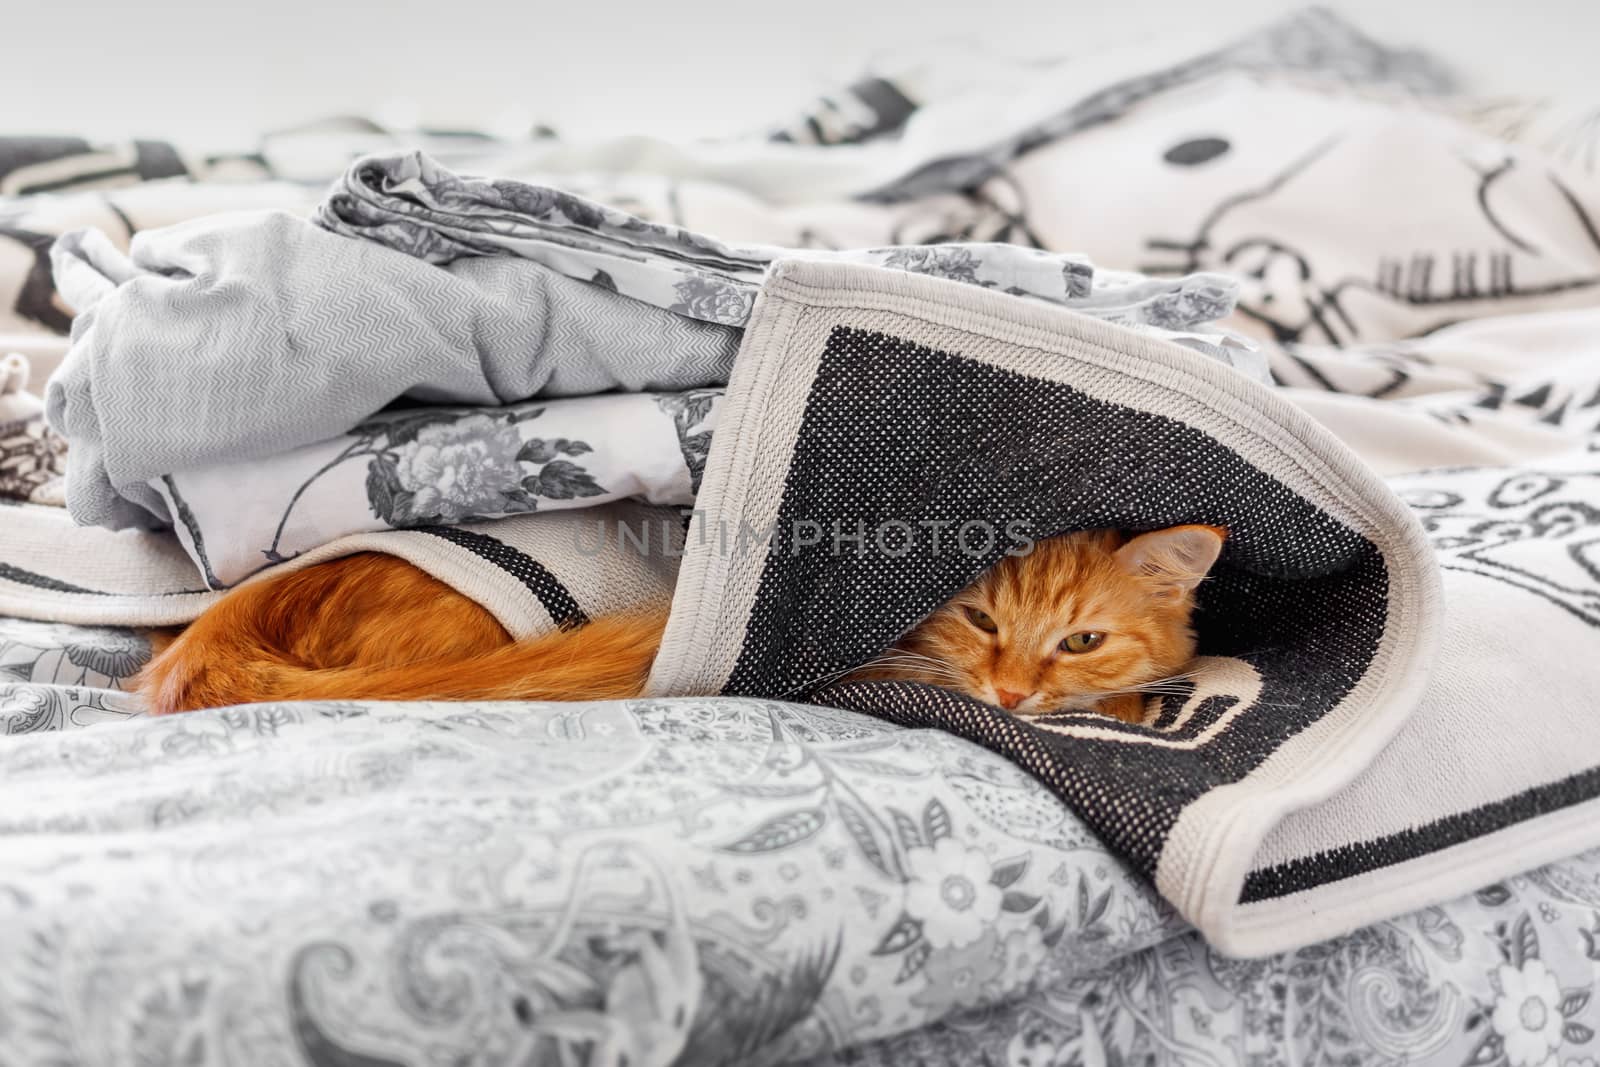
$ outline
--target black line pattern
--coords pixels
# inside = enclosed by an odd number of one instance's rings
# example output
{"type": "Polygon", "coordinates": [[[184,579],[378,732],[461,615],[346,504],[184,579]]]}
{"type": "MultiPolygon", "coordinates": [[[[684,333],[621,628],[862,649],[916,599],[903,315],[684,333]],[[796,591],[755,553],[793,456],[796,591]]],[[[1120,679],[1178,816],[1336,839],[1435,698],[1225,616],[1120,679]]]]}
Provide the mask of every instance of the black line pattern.
{"type": "Polygon", "coordinates": [[[569,629],[586,624],[590,620],[568,590],[543,564],[515,548],[491,536],[454,527],[432,526],[415,528],[417,532],[433,535],[465,549],[510,574],[534,594],[554,623],[561,629],[569,629]]]}
{"type": "Polygon", "coordinates": [[[1486,805],[1376,839],[1355,843],[1253,872],[1247,877],[1241,901],[1250,902],[1284,896],[1391,866],[1470,841],[1519,823],[1600,797],[1600,768],[1594,768],[1545,786],[1536,787],[1486,805]]]}
{"type": "Polygon", "coordinates": [[[1245,707],[1239,694],[1203,694],[1179,725],[1160,734],[1165,741],[1193,740],[1227,714],[1231,722],[1195,748],[1148,744],[1157,731],[1088,719],[1117,737],[1102,739],[1055,734],[945,690],[891,683],[854,683],[810,691],[872,657],[1003,553],[934,552],[929,536],[913,534],[917,549],[897,558],[828,540],[812,546],[780,544],[767,560],[726,693],[805,696],[905,723],[951,730],[1008,756],[1038,775],[1085,817],[1104,840],[1150,874],[1174,819],[1198,795],[1247,774],[1287,739],[1336,706],[1365,669],[1384,634],[1389,572],[1377,548],[1203,432],[1183,423],[1097,400],[1064,385],[1008,372],[879,333],[837,328],[824,351],[790,463],[776,523],[777,536],[811,526],[848,531],[896,520],[915,532],[980,516],[999,529],[1023,521],[1035,537],[1086,528],[1148,529],[1191,521],[1229,526],[1229,549],[1202,590],[1201,652],[1236,662],[1259,679],[1259,689],[1245,707]],[[862,456],[874,457],[868,477],[862,456]]]}

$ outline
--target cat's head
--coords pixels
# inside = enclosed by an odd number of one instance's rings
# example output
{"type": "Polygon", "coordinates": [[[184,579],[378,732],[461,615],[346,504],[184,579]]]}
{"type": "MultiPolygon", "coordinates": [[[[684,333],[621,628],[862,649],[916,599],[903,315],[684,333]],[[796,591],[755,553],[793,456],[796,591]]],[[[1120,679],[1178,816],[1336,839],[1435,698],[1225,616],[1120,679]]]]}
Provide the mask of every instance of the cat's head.
{"type": "Polygon", "coordinates": [[[1190,624],[1195,589],[1218,557],[1227,531],[1213,526],[1185,525],[1125,538],[1114,530],[1074,533],[1039,541],[1028,554],[1006,558],[938,609],[899,643],[901,650],[938,662],[926,678],[1021,715],[1091,709],[1098,698],[1168,679],[1194,657],[1195,643],[1190,624]]]}

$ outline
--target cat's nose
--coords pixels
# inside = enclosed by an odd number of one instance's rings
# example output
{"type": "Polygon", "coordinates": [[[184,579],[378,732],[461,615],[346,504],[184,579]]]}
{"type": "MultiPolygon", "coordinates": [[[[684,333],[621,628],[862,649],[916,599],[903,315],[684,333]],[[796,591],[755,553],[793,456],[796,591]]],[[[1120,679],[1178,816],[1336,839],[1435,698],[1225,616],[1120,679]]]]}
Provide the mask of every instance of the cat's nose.
{"type": "Polygon", "coordinates": [[[996,687],[995,692],[998,703],[1006,710],[1013,710],[1033,693],[1023,693],[996,687]]]}

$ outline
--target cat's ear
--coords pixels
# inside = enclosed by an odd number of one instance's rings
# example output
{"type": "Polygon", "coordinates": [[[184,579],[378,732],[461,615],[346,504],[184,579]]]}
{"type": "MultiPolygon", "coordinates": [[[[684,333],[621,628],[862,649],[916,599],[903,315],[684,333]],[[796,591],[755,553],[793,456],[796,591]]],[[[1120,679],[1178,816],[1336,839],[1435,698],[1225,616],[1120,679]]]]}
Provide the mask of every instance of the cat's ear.
{"type": "Polygon", "coordinates": [[[1184,525],[1149,532],[1133,537],[1116,552],[1117,561],[1130,574],[1152,581],[1161,595],[1187,595],[1205,577],[1219,556],[1227,531],[1220,527],[1200,525],[1184,525]]]}

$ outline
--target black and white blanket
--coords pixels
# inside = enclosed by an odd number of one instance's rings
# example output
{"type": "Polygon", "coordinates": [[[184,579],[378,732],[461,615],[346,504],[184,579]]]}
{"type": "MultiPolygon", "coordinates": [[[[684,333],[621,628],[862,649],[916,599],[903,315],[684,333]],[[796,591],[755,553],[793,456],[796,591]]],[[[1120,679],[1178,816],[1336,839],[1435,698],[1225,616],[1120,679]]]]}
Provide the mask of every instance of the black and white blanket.
{"type": "MultiPolygon", "coordinates": [[[[1225,952],[1269,952],[1423,905],[1463,888],[1594,845],[1599,739],[1587,710],[1600,670],[1595,657],[1600,487],[1582,440],[1522,465],[1420,472],[1385,486],[1357,454],[1283,397],[1096,324],[957,295],[935,282],[795,264],[770,284],[735,375],[697,509],[715,530],[776,530],[776,552],[742,553],[691,535],[653,691],[804,696],[911,725],[948,728],[1000,750],[1053,786],[1225,952]],[[828,684],[874,655],[1006,549],[992,534],[1020,521],[1037,534],[1106,526],[1141,529],[1192,521],[1227,525],[1230,542],[1201,599],[1201,663],[1190,695],[1163,698],[1140,727],[1074,714],[1026,722],[946,691],[893,683],[828,684]]],[[[1527,324],[1548,336],[1580,338],[1597,323],[1594,314],[1527,324]]],[[[1600,386],[1591,363],[1582,400],[1600,386]]]]}
{"type": "MultiPolygon", "coordinates": [[[[18,965],[0,978],[5,1018],[37,1019],[12,1048],[63,1060],[77,1020],[96,1034],[82,1061],[209,1060],[403,1063],[424,1040],[441,1054],[559,1055],[650,1048],[657,1062],[780,1062],[830,1054],[1002,1004],[1054,972],[1087,970],[1113,984],[1046,1006],[1051,1054],[1084,1059],[1228,1046],[1184,1022],[1194,1004],[1136,988],[1199,957],[1217,983],[1247,966],[1207,954],[1266,955],[1292,982],[1304,1057],[1462,1051],[1476,1063],[1539,1064],[1594,1037],[1592,1004],[1556,979],[1582,970],[1549,932],[1600,905],[1584,861],[1489,884],[1599,843],[1600,470],[1593,458],[1600,413],[1600,186],[1585,168],[1492,135],[1436,100],[1423,107],[1272,79],[1273,69],[1442,91],[1431,64],[1337,32],[1319,14],[1149,77],[1065,95],[1066,72],[1035,100],[1034,138],[961,127],[933,102],[900,123],[900,134],[822,148],[785,143],[684,148],[602,181],[607,149],[551,144],[529,166],[649,220],[782,246],[908,243],[923,237],[1021,241],[1167,275],[1220,268],[1242,284],[1235,327],[1261,339],[1278,385],[1268,387],[1182,346],[1035,300],[868,264],[783,259],[759,287],[711,427],[709,395],[690,393],[663,444],[699,485],[692,513],[627,501],[478,522],[470,512],[346,535],[273,565],[292,568],[360,549],[398,553],[482,602],[518,637],[670,597],[673,615],[646,701],[564,706],[265,705],[134,724],[138,704],[117,688],[148,652],[136,633],[7,620],[0,635],[0,723],[29,737],[0,754],[14,802],[4,832],[26,861],[0,898],[18,965]],[[1154,700],[1139,727],[1076,714],[1029,722],[934,688],[838,681],[999,555],[1006,532],[1225,523],[1231,538],[1199,613],[1202,660],[1191,693],[1154,700]],[[1419,978],[1461,958],[1468,914],[1494,937],[1471,935],[1475,1007],[1419,978]],[[1137,188],[1138,218],[1108,209],[1137,188]]],[[[221,596],[174,533],[72,526],[60,507],[0,509],[0,615],[146,627],[183,622],[221,596]]],[[[420,424],[395,455],[438,474],[449,443],[420,424]]],[[[522,429],[548,465],[584,437],[522,429]]],[[[1238,978],[1231,993],[1270,1000],[1272,982],[1238,978]]]]}

